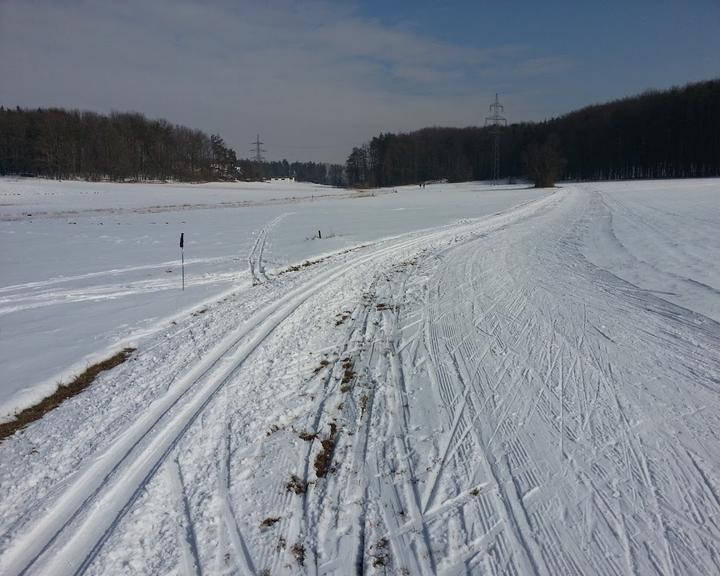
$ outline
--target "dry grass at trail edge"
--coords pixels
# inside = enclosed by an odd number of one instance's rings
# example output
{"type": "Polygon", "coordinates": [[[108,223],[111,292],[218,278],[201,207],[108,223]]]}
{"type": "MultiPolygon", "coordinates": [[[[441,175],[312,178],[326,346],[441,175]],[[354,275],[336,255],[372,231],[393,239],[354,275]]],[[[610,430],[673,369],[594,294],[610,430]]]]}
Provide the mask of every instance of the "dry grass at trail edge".
{"type": "Polygon", "coordinates": [[[91,384],[100,373],[111,369],[125,362],[135,350],[134,348],[125,348],[120,352],[105,360],[90,366],[84,371],[67,384],[60,384],[55,392],[38,403],[18,413],[13,420],[0,424],[0,441],[12,435],[17,431],[40,419],[47,413],[58,406],[67,399],[79,394],[91,384]]]}
{"type": "Polygon", "coordinates": [[[296,558],[297,562],[300,566],[304,566],[305,556],[306,553],[304,545],[298,542],[298,543],[294,544],[291,550],[292,555],[296,558]]]}
{"type": "Polygon", "coordinates": [[[331,430],[329,436],[321,441],[322,450],[317,455],[314,464],[315,471],[318,478],[324,478],[330,470],[330,466],[336,441],[337,429],[336,425],[333,421],[330,425],[331,430]]]}
{"type": "Polygon", "coordinates": [[[297,476],[293,474],[289,480],[286,485],[286,489],[288,492],[292,492],[298,495],[304,494],[307,490],[308,483],[297,476]]]}
{"type": "Polygon", "coordinates": [[[280,519],[280,517],[266,517],[260,524],[260,529],[262,530],[271,527],[277,523],[280,519]]]}

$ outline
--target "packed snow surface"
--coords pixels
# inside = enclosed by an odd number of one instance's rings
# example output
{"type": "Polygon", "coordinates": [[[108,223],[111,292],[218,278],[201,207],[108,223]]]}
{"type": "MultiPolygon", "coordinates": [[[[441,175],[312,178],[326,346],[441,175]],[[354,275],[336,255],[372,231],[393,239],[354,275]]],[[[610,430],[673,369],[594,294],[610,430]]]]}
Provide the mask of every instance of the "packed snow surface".
{"type": "Polygon", "coordinates": [[[247,191],[241,186],[177,187],[179,203],[164,185],[132,187],[135,199],[113,200],[128,186],[0,181],[2,250],[2,394],[6,407],[78,357],[130,342],[138,348],[128,362],[105,374],[90,388],[0,445],[0,574],[711,574],[720,572],[720,234],[720,181],[706,180],[570,185],[548,192],[464,184],[356,193],[284,183],[247,191]],[[185,231],[188,289],[179,292],[177,239],[185,231]]]}

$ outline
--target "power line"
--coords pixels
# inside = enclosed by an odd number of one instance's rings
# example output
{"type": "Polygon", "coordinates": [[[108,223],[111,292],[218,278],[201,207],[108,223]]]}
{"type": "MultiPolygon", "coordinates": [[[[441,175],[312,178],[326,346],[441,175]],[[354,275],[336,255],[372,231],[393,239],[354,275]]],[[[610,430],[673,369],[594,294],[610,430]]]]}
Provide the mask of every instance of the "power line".
{"type": "Polygon", "coordinates": [[[492,126],[493,142],[493,181],[498,182],[500,175],[500,128],[507,125],[507,119],[500,114],[504,111],[504,107],[499,103],[498,94],[496,93],[494,102],[489,108],[492,115],[485,118],[485,126],[492,126]]]}
{"type": "Polygon", "coordinates": [[[253,160],[257,162],[264,162],[266,158],[262,155],[267,152],[264,148],[260,147],[265,143],[260,141],[259,134],[257,134],[256,141],[252,142],[253,146],[249,151],[254,152],[254,156],[253,160]]]}

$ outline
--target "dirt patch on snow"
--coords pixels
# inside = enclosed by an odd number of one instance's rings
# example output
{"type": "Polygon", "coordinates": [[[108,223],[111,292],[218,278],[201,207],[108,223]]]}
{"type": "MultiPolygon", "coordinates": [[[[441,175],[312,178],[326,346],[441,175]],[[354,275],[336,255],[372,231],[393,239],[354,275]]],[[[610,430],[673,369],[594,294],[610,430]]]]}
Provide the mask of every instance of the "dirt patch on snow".
{"type": "Polygon", "coordinates": [[[37,404],[26,409],[17,414],[13,420],[0,424],[0,442],[31,423],[40,419],[47,413],[55,408],[68,399],[80,393],[92,383],[100,373],[111,369],[125,362],[135,349],[131,348],[126,348],[109,358],[90,366],[84,371],[67,384],[60,384],[55,392],[37,404]]]}

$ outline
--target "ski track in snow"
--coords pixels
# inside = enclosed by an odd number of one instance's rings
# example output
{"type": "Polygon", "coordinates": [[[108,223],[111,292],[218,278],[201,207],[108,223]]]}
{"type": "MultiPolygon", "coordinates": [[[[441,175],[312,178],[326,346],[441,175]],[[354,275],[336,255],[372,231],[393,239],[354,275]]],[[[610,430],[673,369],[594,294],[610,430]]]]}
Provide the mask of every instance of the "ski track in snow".
{"type": "MultiPolygon", "coordinates": [[[[720,323],[611,272],[586,257],[586,246],[610,243],[630,261],[633,257],[614,233],[612,218],[620,218],[658,238],[663,232],[615,198],[609,199],[591,185],[576,185],[493,216],[428,230],[344,252],[292,273],[267,275],[262,261],[270,234],[286,213],[267,223],[258,233],[247,260],[255,285],[236,297],[230,296],[150,341],[100,386],[61,406],[42,421],[2,444],[1,484],[7,487],[0,541],[0,574],[158,573],[219,574],[710,574],[720,572],[720,397],[720,323]],[[318,477],[319,454],[331,453],[328,474],[318,477]],[[36,453],[41,442],[56,443],[55,449],[36,453]]],[[[672,263],[702,258],[691,249],[658,241],[672,263]]]]}
{"type": "Polygon", "coordinates": [[[248,256],[248,264],[251,276],[255,285],[268,281],[263,260],[265,250],[269,234],[271,233],[273,228],[290,214],[284,213],[273,219],[269,222],[257,232],[256,239],[252,247],[248,256]]]}

